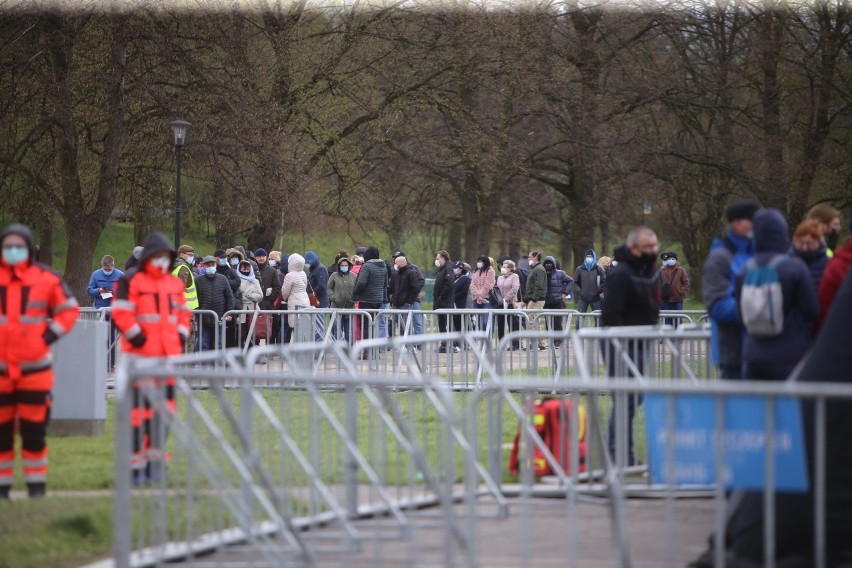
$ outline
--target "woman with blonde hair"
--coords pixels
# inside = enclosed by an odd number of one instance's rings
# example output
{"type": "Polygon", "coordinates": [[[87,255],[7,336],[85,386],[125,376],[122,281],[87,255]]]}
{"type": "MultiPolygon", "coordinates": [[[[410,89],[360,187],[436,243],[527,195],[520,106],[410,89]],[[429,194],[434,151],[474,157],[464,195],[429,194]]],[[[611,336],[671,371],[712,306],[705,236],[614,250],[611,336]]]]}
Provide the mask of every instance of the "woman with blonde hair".
{"type": "MultiPolygon", "coordinates": [[[[516,272],[516,263],[509,259],[505,259],[500,269],[501,274],[497,280],[497,286],[501,293],[504,301],[504,306],[498,307],[509,309],[522,308],[523,304],[520,300],[520,279],[516,272]]],[[[500,315],[498,318],[498,338],[502,339],[508,326],[509,333],[518,329],[518,319],[510,315],[500,315]]],[[[520,347],[519,341],[515,340],[507,350],[518,350],[520,347]]]]}

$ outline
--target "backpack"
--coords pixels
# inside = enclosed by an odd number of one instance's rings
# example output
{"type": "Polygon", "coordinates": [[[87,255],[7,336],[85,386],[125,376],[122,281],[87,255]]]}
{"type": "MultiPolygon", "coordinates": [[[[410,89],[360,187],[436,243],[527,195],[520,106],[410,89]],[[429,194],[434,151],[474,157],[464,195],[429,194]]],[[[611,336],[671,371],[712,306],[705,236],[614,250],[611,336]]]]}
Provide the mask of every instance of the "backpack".
{"type": "Polygon", "coordinates": [[[754,258],[750,259],[746,264],[744,278],[740,298],[740,313],[742,322],[748,333],[754,336],[765,337],[777,336],[782,333],[784,326],[783,294],[777,267],[786,258],[780,254],[774,256],[766,266],[759,266],[754,258]]]}

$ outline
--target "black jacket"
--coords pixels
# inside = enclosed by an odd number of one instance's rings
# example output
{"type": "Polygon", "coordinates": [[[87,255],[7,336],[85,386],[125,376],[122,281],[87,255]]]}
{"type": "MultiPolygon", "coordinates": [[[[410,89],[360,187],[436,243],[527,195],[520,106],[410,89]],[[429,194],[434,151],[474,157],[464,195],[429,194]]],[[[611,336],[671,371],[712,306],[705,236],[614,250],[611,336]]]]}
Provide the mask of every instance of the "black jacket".
{"type": "Polygon", "coordinates": [[[235,270],[229,267],[217,265],[216,272],[226,277],[236,301],[235,304],[241,306],[242,302],[240,290],[240,285],[241,281],[235,270]]]}
{"type": "Polygon", "coordinates": [[[434,285],[434,300],[433,307],[436,309],[449,309],[454,307],[454,289],[455,275],[451,263],[447,262],[444,267],[438,270],[434,285]]]}
{"type": "MultiPolygon", "coordinates": [[[[199,302],[199,309],[206,310],[212,310],[221,318],[226,312],[235,308],[235,299],[227,279],[220,274],[216,274],[213,278],[202,276],[195,279],[196,286],[199,302]]],[[[203,323],[204,327],[214,327],[216,324],[211,317],[203,317],[203,323]]]]}
{"type": "Polygon", "coordinates": [[[602,307],[602,326],[613,326],[657,325],[658,321],[660,301],[659,273],[656,269],[656,257],[649,263],[643,263],[641,259],[632,255],[626,246],[622,246],[615,250],[614,259],[619,263],[611,270],[606,282],[607,288],[602,307]]]}
{"type": "Polygon", "coordinates": [[[417,299],[419,292],[419,284],[416,272],[406,265],[393,273],[394,290],[391,304],[396,308],[398,308],[406,304],[411,304],[417,299]]]}
{"type": "Polygon", "coordinates": [[[256,276],[260,282],[264,294],[264,298],[259,304],[261,310],[270,310],[274,309],[274,302],[277,297],[281,295],[281,290],[282,286],[278,269],[269,266],[268,262],[260,266],[256,272],[256,276]],[[270,288],[273,290],[270,295],[266,295],[266,290],[270,288]]]}

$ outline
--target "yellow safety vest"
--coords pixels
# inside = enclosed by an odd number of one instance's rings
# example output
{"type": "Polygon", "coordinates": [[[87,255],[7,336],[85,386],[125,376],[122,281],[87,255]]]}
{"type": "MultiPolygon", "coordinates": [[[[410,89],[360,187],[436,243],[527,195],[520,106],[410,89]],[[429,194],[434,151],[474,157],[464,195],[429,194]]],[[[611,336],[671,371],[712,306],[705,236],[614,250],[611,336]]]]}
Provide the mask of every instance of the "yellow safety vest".
{"type": "Polygon", "coordinates": [[[198,309],[199,303],[194,278],[191,270],[187,264],[180,263],[172,270],[172,275],[179,277],[179,272],[185,268],[189,273],[191,283],[189,287],[185,287],[185,297],[187,305],[190,309],[198,309]]]}

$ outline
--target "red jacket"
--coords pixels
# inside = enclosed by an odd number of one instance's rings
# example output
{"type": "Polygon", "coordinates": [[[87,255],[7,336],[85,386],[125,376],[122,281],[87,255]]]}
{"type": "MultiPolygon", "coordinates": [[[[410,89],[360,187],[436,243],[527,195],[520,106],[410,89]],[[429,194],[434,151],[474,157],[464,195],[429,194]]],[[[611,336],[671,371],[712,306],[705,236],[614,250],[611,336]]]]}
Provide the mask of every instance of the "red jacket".
{"type": "Polygon", "coordinates": [[[47,370],[52,366],[50,344],[63,335],[69,332],[76,322],[79,312],[78,303],[60,276],[47,266],[28,261],[12,267],[0,258],[0,375],[18,380],[23,374],[47,370]]]}
{"type": "Polygon", "coordinates": [[[827,316],[830,307],[852,264],[852,239],[850,237],[842,247],[835,250],[834,255],[826,265],[822,278],[818,292],[818,297],[821,309],[821,313],[818,322],[820,326],[827,316]]]}
{"type": "Polygon", "coordinates": [[[117,281],[113,303],[112,318],[115,324],[122,334],[122,349],[127,353],[145,356],[164,356],[177,355],[183,353],[183,345],[189,333],[191,314],[186,304],[183,281],[168,273],[164,274],[154,267],[145,258],[138,271],[127,274],[117,281]]]}

